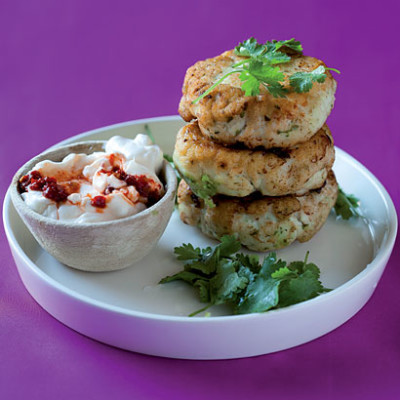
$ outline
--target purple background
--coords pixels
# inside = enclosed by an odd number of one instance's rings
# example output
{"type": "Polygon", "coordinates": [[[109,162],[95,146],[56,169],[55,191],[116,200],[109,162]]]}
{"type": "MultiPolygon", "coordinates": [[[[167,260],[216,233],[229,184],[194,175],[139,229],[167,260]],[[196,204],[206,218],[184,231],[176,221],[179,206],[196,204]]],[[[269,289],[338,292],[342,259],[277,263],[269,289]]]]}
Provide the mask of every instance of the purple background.
{"type": "MultiPolygon", "coordinates": [[[[213,56],[253,35],[260,40],[295,38],[302,41],[307,53],[323,59],[329,66],[340,69],[336,105],[328,121],[337,145],[351,154],[370,169],[390,192],[399,213],[400,192],[399,175],[400,132],[398,127],[400,78],[399,67],[399,10],[398,1],[284,1],[198,1],[193,6],[187,1],[140,2],[130,1],[28,1],[2,0],[0,4],[0,195],[2,199],[15,170],[31,157],[57,142],[84,131],[123,121],[147,117],[176,114],[185,69],[197,60],[213,56]]],[[[95,342],[68,329],[41,309],[25,290],[19,278],[4,235],[1,230],[0,329],[0,399],[165,399],[243,398],[262,399],[400,399],[400,301],[399,240],[379,286],[369,303],[350,321],[335,331],[311,343],[275,354],[240,360],[209,362],[170,360],[130,353],[95,342]]]]}

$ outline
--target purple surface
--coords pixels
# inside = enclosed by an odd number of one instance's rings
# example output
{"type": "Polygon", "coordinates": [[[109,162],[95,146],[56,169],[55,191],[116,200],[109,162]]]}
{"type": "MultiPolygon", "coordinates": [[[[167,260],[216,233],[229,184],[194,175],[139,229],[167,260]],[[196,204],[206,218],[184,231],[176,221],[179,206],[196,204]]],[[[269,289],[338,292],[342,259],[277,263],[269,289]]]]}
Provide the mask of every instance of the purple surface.
{"type": "MultiPolygon", "coordinates": [[[[302,41],[307,53],[323,59],[328,65],[340,69],[336,105],[328,121],[337,144],[369,168],[390,192],[399,213],[400,192],[399,171],[400,132],[396,122],[400,107],[398,91],[400,85],[398,40],[400,8],[397,1],[363,2],[353,1],[322,2],[318,1],[254,2],[222,1],[203,1],[189,7],[186,1],[148,2],[121,1],[115,2],[70,0],[65,2],[3,0],[0,4],[0,136],[0,194],[3,198],[13,173],[24,162],[52,144],[84,131],[123,121],[146,117],[176,114],[184,72],[196,60],[216,55],[250,36],[263,40],[295,37],[302,41]]],[[[400,299],[399,240],[376,292],[366,306],[351,320],[333,332],[308,344],[275,354],[240,360],[210,362],[169,360],[126,352],[95,342],[68,329],[41,309],[25,290],[19,278],[3,230],[1,234],[0,327],[0,399],[69,399],[73,398],[158,399],[248,398],[299,399],[400,399],[400,299]]]]}

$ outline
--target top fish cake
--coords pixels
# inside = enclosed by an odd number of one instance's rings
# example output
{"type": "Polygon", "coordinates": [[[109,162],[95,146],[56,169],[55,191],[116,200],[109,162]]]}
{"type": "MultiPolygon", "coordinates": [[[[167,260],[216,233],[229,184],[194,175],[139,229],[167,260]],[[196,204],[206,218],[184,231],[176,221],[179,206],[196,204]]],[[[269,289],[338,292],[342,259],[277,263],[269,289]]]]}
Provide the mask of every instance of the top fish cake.
{"type": "Polygon", "coordinates": [[[197,62],[186,71],[183,87],[183,94],[179,107],[179,113],[186,122],[197,118],[199,126],[203,134],[220,143],[230,145],[240,143],[249,148],[255,148],[261,146],[267,149],[277,147],[290,147],[308,140],[323,126],[333,107],[335,98],[336,82],[323,62],[315,58],[299,54],[291,55],[290,61],[279,65],[280,71],[284,74],[283,87],[286,92],[285,97],[274,97],[265,86],[260,85],[259,89],[260,93],[255,96],[247,96],[241,87],[242,82],[238,73],[234,73],[224,80],[200,101],[193,102],[230,70],[234,69],[235,64],[246,59],[237,55],[231,50],[216,57],[197,62]],[[297,93],[290,84],[290,76],[300,72],[309,73],[322,66],[327,77],[323,83],[314,82],[309,92],[297,93]]]}

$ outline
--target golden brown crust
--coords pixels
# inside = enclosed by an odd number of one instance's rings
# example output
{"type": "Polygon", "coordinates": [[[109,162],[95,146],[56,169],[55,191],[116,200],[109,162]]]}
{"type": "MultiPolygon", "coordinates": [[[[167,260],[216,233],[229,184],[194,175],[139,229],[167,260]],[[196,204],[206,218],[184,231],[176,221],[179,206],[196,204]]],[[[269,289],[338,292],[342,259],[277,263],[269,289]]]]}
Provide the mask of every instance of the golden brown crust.
{"type": "Polygon", "coordinates": [[[281,196],[289,194],[303,194],[308,191],[322,186],[333,164],[335,155],[333,143],[329,128],[325,125],[308,141],[287,149],[256,150],[229,148],[215,142],[202,134],[196,121],[182,128],[177,136],[173,158],[176,166],[183,176],[190,182],[200,182],[203,175],[207,175],[216,187],[216,193],[231,196],[243,197],[257,191],[266,196],[281,196]]]}
{"type": "Polygon", "coordinates": [[[336,201],[338,186],[332,170],[325,184],[320,190],[311,191],[302,196],[264,197],[256,198],[252,197],[240,198],[221,196],[214,196],[215,207],[209,207],[202,200],[197,198],[185,182],[181,181],[178,190],[178,208],[182,221],[188,224],[197,226],[207,235],[214,238],[220,238],[224,235],[230,235],[235,234],[244,246],[256,251],[267,251],[287,246],[296,240],[303,242],[310,240],[323,225],[336,201]]]}
{"type": "MultiPolygon", "coordinates": [[[[242,143],[251,149],[261,145],[265,148],[280,147],[289,147],[308,140],[320,129],[326,120],[333,106],[336,83],[331,74],[327,71],[327,78],[324,83],[315,83],[309,93],[300,93],[290,92],[286,98],[274,98],[264,87],[260,87],[260,95],[248,97],[240,88],[241,84],[238,74],[234,74],[219,85],[208,95],[196,104],[191,103],[228,71],[233,64],[244,58],[236,56],[232,51],[228,51],[214,58],[198,62],[187,70],[183,87],[183,94],[179,107],[179,112],[184,120],[189,121],[197,117],[201,129],[204,134],[221,143],[227,144],[242,143]]],[[[284,85],[288,86],[287,76],[299,71],[310,72],[325,63],[314,58],[305,56],[294,56],[289,63],[279,65],[286,78],[284,85]]]]}

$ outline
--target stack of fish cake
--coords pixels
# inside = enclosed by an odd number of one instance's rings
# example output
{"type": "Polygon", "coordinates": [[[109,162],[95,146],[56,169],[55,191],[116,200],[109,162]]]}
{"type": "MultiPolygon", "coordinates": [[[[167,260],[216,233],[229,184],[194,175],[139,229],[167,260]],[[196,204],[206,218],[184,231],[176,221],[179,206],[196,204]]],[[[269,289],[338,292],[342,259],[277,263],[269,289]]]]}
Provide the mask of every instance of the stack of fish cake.
{"type": "MultiPolygon", "coordinates": [[[[188,69],[185,77],[179,111],[184,120],[190,122],[181,129],[177,136],[173,158],[176,166],[183,178],[178,189],[178,207],[181,219],[188,224],[198,226],[205,235],[218,239],[227,234],[235,234],[243,245],[254,251],[267,251],[284,247],[296,240],[303,242],[308,240],[322,227],[335,203],[338,189],[335,177],[331,170],[335,156],[332,136],[325,122],[333,107],[336,83],[328,70],[324,83],[315,83],[310,91],[303,93],[289,91],[285,98],[272,96],[265,87],[261,87],[259,96],[245,96],[238,74],[232,74],[200,101],[193,103],[197,98],[242,58],[229,51],[217,57],[198,62],[188,69]]],[[[298,72],[311,72],[324,63],[314,58],[298,55],[280,67],[288,86],[288,75],[298,72]]]]}

